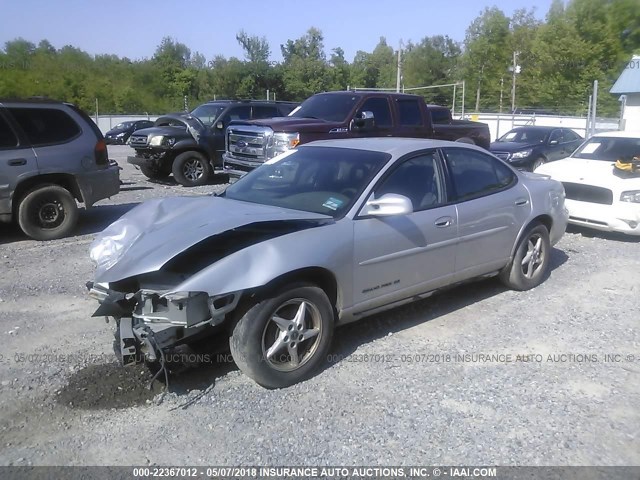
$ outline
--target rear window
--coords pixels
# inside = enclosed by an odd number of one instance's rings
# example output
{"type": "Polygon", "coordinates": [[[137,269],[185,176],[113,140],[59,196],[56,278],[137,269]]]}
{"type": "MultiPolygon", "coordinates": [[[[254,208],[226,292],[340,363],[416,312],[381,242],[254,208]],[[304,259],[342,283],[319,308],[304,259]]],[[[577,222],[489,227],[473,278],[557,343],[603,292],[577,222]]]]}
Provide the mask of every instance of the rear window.
{"type": "Polygon", "coordinates": [[[81,133],[80,127],[77,124],[69,115],[61,110],[49,108],[8,108],[8,110],[22,129],[33,146],[39,146],[59,143],[63,143],[72,139],[81,133]]]}
{"type": "Polygon", "coordinates": [[[9,148],[18,146],[18,141],[16,136],[5,119],[0,115],[0,148],[9,148]]]}
{"type": "Polygon", "coordinates": [[[431,117],[432,119],[432,123],[437,124],[448,124],[450,119],[449,112],[445,109],[430,108],[431,117]]]}

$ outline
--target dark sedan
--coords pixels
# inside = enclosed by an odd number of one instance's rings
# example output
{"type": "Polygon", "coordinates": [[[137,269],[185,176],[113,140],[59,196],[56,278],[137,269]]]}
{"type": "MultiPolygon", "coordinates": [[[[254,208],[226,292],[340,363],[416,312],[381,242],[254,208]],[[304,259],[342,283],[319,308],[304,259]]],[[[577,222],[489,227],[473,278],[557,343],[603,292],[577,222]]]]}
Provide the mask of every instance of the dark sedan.
{"type": "Polygon", "coordinates": [[[125,144],[131,135],[135,131],[153,126],[154,122],[147,120],[139,120],[135,121],[128,121],[120,123],[107,132],[104,137],[107,144],[125,144]]]}
{"type": "Polygon", "coordinates": [[[583,138],[572,130],[567,128],[536,126],[515,127],[490,145],[490,151],[498,157],[510,163],[513,167],[523,170],[533,171],[542,164],[567,157],[582,143],[583,138]]]}

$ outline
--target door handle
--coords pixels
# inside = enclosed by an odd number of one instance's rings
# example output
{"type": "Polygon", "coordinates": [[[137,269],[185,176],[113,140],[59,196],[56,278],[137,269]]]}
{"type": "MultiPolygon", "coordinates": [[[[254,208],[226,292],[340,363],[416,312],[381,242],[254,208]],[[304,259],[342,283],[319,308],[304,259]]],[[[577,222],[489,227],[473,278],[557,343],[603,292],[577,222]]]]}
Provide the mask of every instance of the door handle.
{"type": "Polygon", "coordinates": [[[449,217],[440,217],[442,218],[438,218],[435,222],[436,227],[441,228],[447,227],[453,224],[453,218],[449,217]]]}
{"type": "Polygon", "coordinates": [[[527,199],[517,199],[515,203],[516,206],[524,206],[529,204],[529,200],[527,199]]]}
{"type": "Polygon", "coordinates": [[[12,159],[8,161],[8,165],[11,166],[21,166],[26,165],[27,161],[27,160],[23,158],[18,158],[20,159],[12,159]]]}

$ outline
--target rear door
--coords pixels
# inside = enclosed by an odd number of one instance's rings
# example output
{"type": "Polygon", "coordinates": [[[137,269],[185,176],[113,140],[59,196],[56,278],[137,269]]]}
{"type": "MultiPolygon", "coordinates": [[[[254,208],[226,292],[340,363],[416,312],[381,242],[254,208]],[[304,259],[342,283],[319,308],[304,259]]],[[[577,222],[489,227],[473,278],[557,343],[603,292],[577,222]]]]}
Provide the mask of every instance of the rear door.
{"type": "Polygon", "coordinates": [[[22,180],[27,177],[37,175],[38,171],[37,159],[33,150],[24,137],[18,132],[4,108],[0,107],[0,215],[11,214],[11,197],[16,185],[22,180]]]}
{"type": "Polygon", "coordinates": [[[82,171],[95,165],[94,150],[97,139],[91,130],[84,133],[78,122],[66,110],[63,105],[50,104],[45,107],[36,105],[21,107],[8,107],[7,110],[29,141],[37,157],[40,174],[64,172],[70,174],[82,171]]]}
{"type": "Polygon", "coordinates": [[[395,101],[397,124],[395,131],[395,136],[417,138],[424,138],[429,137],[425,119],[423,115],[419,99],[409,98],[396,98],[395,101]]]}
{"type": "Polygon", "coordinates": [[[372,196],[378,198],[389,193],[404,195],[412,201],[414,212],[408,215],[384,217],[374,217],[363,214],[354,220],[354,301],[362,312],[404,299],[449,283],[454,273],[455,255],[457,236],[457,220],[456,207],[445,202],[446,195],[441,167],[437,152],[433,150],[418,154],[401,162],[381,180],[374,190],[372,196]]]}
{"type": "Polygon", "coordinates": [[[505,266],[509,259],[519,231],[529,214],[531,209],[529,193],[512,170],[493,156],[471,148],[452,147],[443,149],[445,156],[458,217],[459,243],[456,252],[456,280],[462,280],[495,271],[505,266]]]}

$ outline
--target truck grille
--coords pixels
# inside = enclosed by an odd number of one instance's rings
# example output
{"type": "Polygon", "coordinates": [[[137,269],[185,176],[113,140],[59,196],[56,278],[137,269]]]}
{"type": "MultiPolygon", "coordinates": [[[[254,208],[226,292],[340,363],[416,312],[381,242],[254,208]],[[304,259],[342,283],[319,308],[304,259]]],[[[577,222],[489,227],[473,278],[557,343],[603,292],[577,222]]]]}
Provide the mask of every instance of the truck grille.
{"type": "Polygon", "coordinates": [[[263,162],[267,159],[267,149],[270,137],[265,129],[259,127],[246,126],[242,127],[229,127],[227,131],[227,152],[233,157],[241,159],[263,162]]]}
{"type": "Polygon", "coordinates": [[[566,198],[568,199],[585,202],[609,205],[613,205],[613,192],[610,190],[605,188],[589,185],[567,182],[562,182],[565,190],[566,198]]]}
{"type": "Polygon", "coordinates": [[[135,145],[142,146],[146,146],[147,144],[147,136],[138,136],[132,135],[130,138],[129,142],[131,146],[137,146],[135,145]]]}

